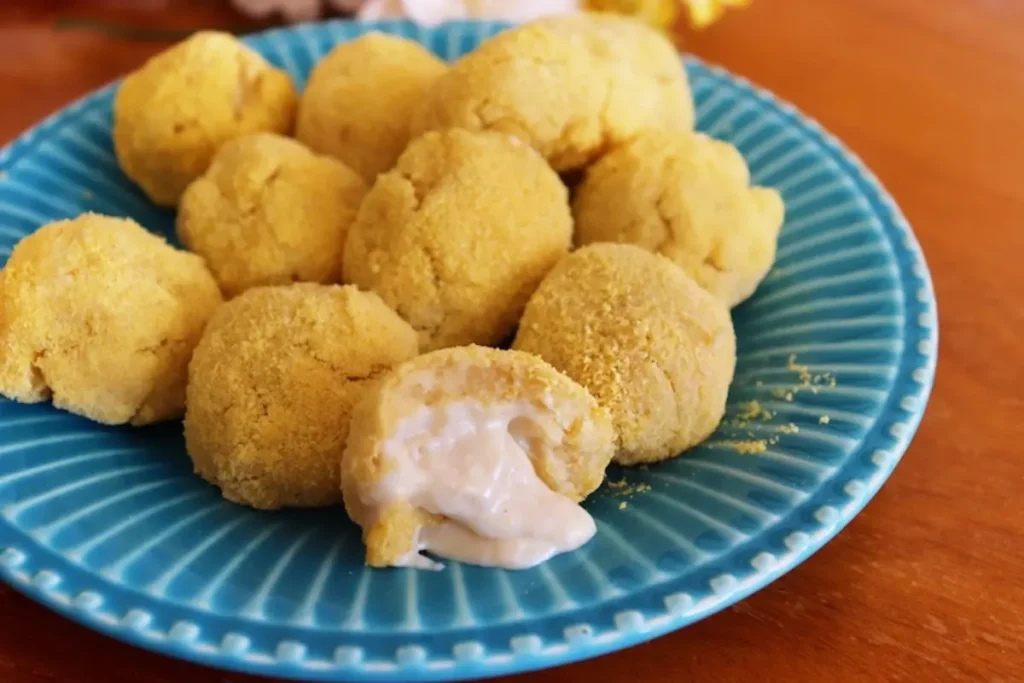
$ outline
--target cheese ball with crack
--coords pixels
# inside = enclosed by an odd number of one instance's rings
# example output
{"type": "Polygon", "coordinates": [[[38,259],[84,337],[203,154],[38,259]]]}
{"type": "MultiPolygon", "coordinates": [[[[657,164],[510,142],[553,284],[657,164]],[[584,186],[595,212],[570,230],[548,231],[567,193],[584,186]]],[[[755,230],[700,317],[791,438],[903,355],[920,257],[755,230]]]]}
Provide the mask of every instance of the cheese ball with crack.
{"type": "Polygon", "coordinates": [[[722,418],[736,362],[736,341],[729,310],[668,259],[628,244],[596,244],[578,249],[556,266],[533,295],[522,319],[512,348],[536,354],[584,386],[610,411],[619,437],[616,462],[627,466],[668,459],[708,438],[722,418]]]}
{"type": "Polygon", "coordinates": [[[207,322],[222,300],[219,289],[200,257],[173,248],[131,220],[86,213],[76,219],[53,222],[18,242],[0,275],[0,393],[13,400],[30,403],[51,399],[54,406],[102,423],[141,425],[178,417],[183,413],[188,362],[207,322]]]}
{"type": "Polygon", "coordinates": [[[784,219],[784,204],[775,189],[750,186],[750,173],[737,148],[699,133],[674,133],[650,131],[612,152],[587,169],[584,181],[576,188],[573,199],[577,244],[583,245],[596,242],[622,242],[635,244],[672,259],[702,286],[732,308],[753,293],[774,262],[778,236],[784,219]]]}
{"type": "Polygon", "coordinates": [[[184,246],[204,257],[225,295],[232,297],[253,286],[287,284],[299,281],[329,284],[340,281],[342,254],[348,231],[368,186],[359,175],[335,159],[314,154],[299,143],[275,134],[261,133],[227,142],[218,152],[206,173],[189,186],[182,198],[177,219],[177,232],[184,246]]]}
{"type": "Polygon", "coordinates": [[[342,463],[342,485],[347,512],[363,529],[367,563],[372,566],[437,567],[420,552],[475,564],[516,569],[532,566],[558,553],[572,550],[589,541],[597,528],[587,512],[577,504],[600,486],[615,448],[614,430],[608,415],[585,389],[532,354],[471,346],[437,350],[397,366],[355,408],[347,450],[342,463]]]}
{"type": "Polygon", "coordinates": [[[646,128],[684,130],[692,128],[694,118],[693,105],[686,75],[677,52],[665,37],[637,20],[615,15],[581,13],[539,20],[498,34],[455,63],[435,84],[413,119],[413,133],[455,127],[473,130],[492,130],[517,136],[540,151],[556,171],[563,172],[586,166],[614,144],[627,140],[646,128]]]}
{"type": "Polygon", "coordinates": [[[223,306],[213,318],[190,363],[185,428],[186,446],[197,474],[220,489],[226,499],[260,509],[325,506],[340,503],[340,464],[345,448],[352,408],[393,365],[417,355],[416,333],[375,296],[350,287],[301,283],[283,287],[252,288],[223,306]]]}
{"type": "Polygon", "coordinates": [[[343,279],[364,289],[375,291],[419,332],[423,350],[474,343],[494,346],[513,330],[530,295],[550,268],[569,250],[572,228],[566,188],[540,155],[514,138],[494,133],[477,133],[457,129],[429,133],[411,143],[393,170],[380,176],[364,200],[350,233],[344,254],[343,279]]]}
{"type": "Polygon", "coordinates": [[[231,139],[256,132],[290,133],[293,125],[297,96],[289,76],[229,34],[201,30],[184,41],[153,57],[123,81],[115,96],[113,138],[116,155],[123,172],[142,189],[153,202],[166,207],[174,207],[187,186],[204,172],[220,146],[231,139]]]}
{"type": "Polygon", "coordinates": [[[315,67],[300,101],[295,136],[316,152],[336,157],[358,172],[371,184],[379,173],[390,170],[408,142],[411,113],[419,104],[434,81],[447,70],[447,65],[419,44],[400,37],[371,32],[355,40],[335,46],[315,67]]]}

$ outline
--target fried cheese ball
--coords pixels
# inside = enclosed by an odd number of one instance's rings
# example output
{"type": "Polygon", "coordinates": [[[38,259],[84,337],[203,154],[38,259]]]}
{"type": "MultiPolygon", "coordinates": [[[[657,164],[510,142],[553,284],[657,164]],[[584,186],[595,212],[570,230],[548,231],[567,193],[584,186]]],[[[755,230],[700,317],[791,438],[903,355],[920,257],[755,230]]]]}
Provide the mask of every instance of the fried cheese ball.
{"type": "Polygon", "coordinates": [[[229,141],[218,152],[206,173],[188,187],[178,208],[177,231],[184,246],[204,257],[226,297],[232,297],[251,287],[304,281],[328,284],[339,282],[344,243],[368,186],[359,175],[335,159],[314,154],[299,143],[275,134],[261,133],[229,141]]]}
{"type": "Polygon", "coordinates": [[[429,133],[411,143],[393,170],[380,176],[364,200],[344,252],[343,279],[378,294],[419,332],[421,348],[427,350],[474,343],[492,346],[510,335],[527,301],[543,277],[569,249],[572,227],[566,188],[540,155],[514,138],[494,133],[476,133],[456,129],[429,133]]]}
{"type": "Polygon", "coordinates": [[[577,244],[583,245],[595,242],[630,242],[670,258],[714,295],[731,308],[750,296],[771,268],[775,258],[777,240],[784,218],[784,205],[777,190],[750,186],[750,173],[742,156],[733,146],[698,133],[676,132],[648,132],[610,153],[588,169],[584,180],[576,189],[573,200],[577,244]]]}
{"type": "Polygon", "coordinates": [[[577,548],[588,541],[597,530],[588,513],[577,504],[599,486],[615,449],[615,433],[608,415],[585,389],[535,356],[519,352],[472,346],[435,351],[399,365],[357,405],[342,466],[342,484],[346,508],[353,520],[362,526],[368,565],[435,567],[420,551],[474,564],[514,569],[532,566],[555,554],[577,548]]]}
{"type": "Polygon", "coordinates": [[[198,475],[220,488],[226,499],[260,509],[323,506],[340,502],[340,462],[345,449],[352,407],[392,365],[416,356],[416,333],[374,295],[349,287],[301,283],[283,287],[255,287],[224,305],[211,321],[190,364],[185,427],[186,446],[198,475]]]}
{"type": "Polygon", "coordinates": [[[413,120],[413,133],[455,127],[477,130],[492,130],[517,136],[540,151],[556,171],[563,172],[586,166],[613,144],[619,143],[646,129],[686,130],[692,128],[694,117],[692,99],[684,69],[672,44],[655,30],[634,19],[613,15],[580,13],[535,21],[497,35],[451,66],[448,72],[437,80],[413,120]]]}
{"type": "Polygon", "coordinates": [[[620,440],[615,461],[626,466],[654,462],[674,456],[706,439],[721,421],[736,362],[736,342],[729,310],[667,259],[627,244],[594,244],[572,253],[556,266],[533,295],[522,319],[512,348],[536,354],[587,388],[611,414],[620,440]]]}
{"type": "Polygon", "coordinates": [[[417,43],[400,37],[371,32],[353,41],[335,46],[314,68],[299,104],[296,137],[316,152],[336,157],[358,172],[370,183],[380,174],[390,169],[408,143],[411,112],[417,107],[436,78],[447,70],[446,64],[417,43]]]}
{"type": "Polygon", "coordinates": [[[152,58],[123,81],[115,97],[113,138],[116,155],[123,172],[139,186],[152,201],[162,206],[174,207],[187,186],[205,171],[218,148],[227,141],[246,134],[265,131],[286,134],[292,130],[297,96],[287,73],[273,67],[256,52],[227,33],[202,31],[152,58]]]}
{"type": "Polygon", "coordinates": [[[53,222],[20,241],[0,274],[0,394],[28,404],[51,399],[54,406],[102,423],[141,425],[178,417],[183,413],[188,362],[207,322],[222,300],[215,282],[199,257],[176,249],[130,220],[86,213],[74,219],[53,222]]]}

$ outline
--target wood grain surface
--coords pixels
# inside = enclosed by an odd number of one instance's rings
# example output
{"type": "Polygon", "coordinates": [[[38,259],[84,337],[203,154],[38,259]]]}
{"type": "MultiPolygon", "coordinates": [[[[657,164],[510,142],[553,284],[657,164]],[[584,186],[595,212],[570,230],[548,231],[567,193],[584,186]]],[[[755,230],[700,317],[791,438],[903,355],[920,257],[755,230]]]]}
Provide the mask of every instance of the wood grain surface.
{"type": "MultiPolygon", "coordinates": [[[[822,122],[862,157],[898,200],[920,238],[933,273],[939,301],[940,360],[936,387],[921,430],[890,482],[839,537],[797,569],[739,605],[684,630],[619,654],[525,677],[540,682],[677,682],[1024,681],[1024,301],[1024,2],[1009,0],[759,0],[702,34],[684,36],[686,48],[766,86],[822,122]]],[[[7,141],[42,116],[124,72],[187,31],[208,25],[243,30],[247,23],[214,1],[66,2],[2,0],[0,10],[0,141],[7,141]]],[[[4,683],[253,683],[259,679],[201,668],[129,647],[60,618],[5,587],[0,587],[0,680],[4,683]]]]}

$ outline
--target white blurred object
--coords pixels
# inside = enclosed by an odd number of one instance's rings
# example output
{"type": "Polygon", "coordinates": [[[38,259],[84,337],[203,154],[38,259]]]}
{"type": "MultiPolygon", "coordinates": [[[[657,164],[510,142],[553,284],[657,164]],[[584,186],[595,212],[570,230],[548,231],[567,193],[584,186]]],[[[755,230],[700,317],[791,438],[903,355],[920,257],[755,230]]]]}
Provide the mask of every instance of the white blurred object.
{"type": "MultiPolygon", "coordinates": [[[[357,18],[371,20],[387,18],[408,18],[419,24],[431,26],[450,20],[473,18],[501,19],[516,22],[528,21],[542,16],[567,13],[579,9],[580,0],[322,0],[338,11],[353,13],[357,18]]],[[[279,12],[285,20],[291,22],[312,20],[320,15],[322,8],[321,0],[231,0],[237,9],[253,17],[264,18],[275,12],[279,12]]]]}
{"type": "Polygon", "coordinates": [[[367,0],[357,13],[357,17],[363,19],[374,19],[407,17],[420,24],[431,26],[445,21],[472,18],[502,19],[517,22],[525,22],[547,15],[568,13],[577,10],[579,6],[578,0],[367,0]]]}

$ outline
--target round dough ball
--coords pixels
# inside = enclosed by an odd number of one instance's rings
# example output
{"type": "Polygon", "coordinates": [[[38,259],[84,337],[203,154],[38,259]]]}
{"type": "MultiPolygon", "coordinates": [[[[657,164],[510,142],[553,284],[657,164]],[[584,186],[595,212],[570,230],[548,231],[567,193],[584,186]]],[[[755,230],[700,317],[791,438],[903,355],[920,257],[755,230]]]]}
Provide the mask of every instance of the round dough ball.
{"type": "Polygon", "coordinates": [[[659,461],[674,456],[708,438],[722,418],[736,362],[736,340],[728,309],[668,260],[630,244],[597,244],[580,249],[567,257],[546,277],[526,308],[513,348],[535,353],[589,389],[596,399],[611,412],[620,440],[615,462],[628,465],[659,461]]]}
{"type": "Polygon", "coordinates": [[[588,515],[575,504],[598,488],[615,449],[615,434],[610,418],[588,391],[535,356],[520,352],[472,346],[434,351],[399,365],[358,404],[353,416],[349,443],[342,464],[342,481],[346,510],[362,528],[370,566],[429,565],[418,553],[423,550],[477,564],[522,568],[546,558],[552,547],[530,548],[531,540],[571,549],[586,541],[595,529],[588,515]]]}
{"type": "Polygon", "coordinates": [[[404,38],[372,32],[353,41],[335,46],[314,68],[299,104],[296,137],[316,152],[336,157],[358,172],[371,184],[379,173],[390,170],[408,142],[411,113],[419,104],[436,78],[446,71],[447,65],[420,45],[404,38]]]}
{"type": "Polygon", "coordinates": [[[670,258],[714,295],[731,308],[750,296],[771,268],[775,258],[777,240],[784,218],[784,204],[777,190],[750,186],[750,175],[744,159],[733,146],[698,133],[649,131],[610,153],[588,169],[583,183],[575,191],[573,201],[577,243],[581,245],[597,242],[623,242],[635,244],[670,258]]]}
{"type": "Polygon", "coordinates": [[[287,73],[273,67],[257,53],[227,33],[202,31],[150,59],[138,70],[127,77],[118,90],[114,105],[114,148],[122,170],[158,205],[174,207],[187,186],[205,171],[218,148],[227,141],[246,134],[265,131],[286,134],[292,129],[297,95],[287,73]]]}
{"type": "Polygon", "coordinates": [[[132,221],[87,213],[75,219],[51,223],[19,242],[0,274],[0,393],[14,400],[31,403],[52,399],[54,406],[102,423],[139,425],[179,417],[183,413],[188,362],[206,324],[222,299],[215,282],[199,257],[173,248],[132,221]]]}
{"type": "Polygon", "coordinates": [[[537,148],[557,171],[569,171],[589,164],[609,147],[647,129],[689,130],[693,125],[694,113],[686,75],[677,52],[664,36],[637,20],[614,15],[576,14],[540,20],[500,34],[454,64],[448,72],[437,80],[413,121],[414,132],[455,127],[513,134],[537,148]]]}
{"type": "Polygon", "coordinates": [[[359,175],[334,159],[315,155],[297,142],[274,134],[262,133],[236,139],[222,146],[205,174],[189,186],[181,200],[177,222],[178,235],[186,247],[204,257],[226,296],[232,297],[253,286],[284,284],[299,281],[338,283],[345,240],[368,186],[359,175]]]}
{"type": "Polygon", "coordinates": [[[421,347],[427,350],[473,343],[493,345],[510,335],[526,303],[543,277],[569,249],[572,227],[566,187],[535,151],[509,136],[454,130],[429,133],[411,143],[392,171],[380,176],[365,198],[345,248],[343,274],[345,280],[377,293],[419,332],[421,347]]]}
{"type": "Polygon", "coordinates": [[[346,444],[352,407],[393,364],[416,356],[416,333],[375,296],[347,287],[302,283],[284,287],[254,287],[223,306],[210,322],[190,364],[185,427],[186,446],[198,474],[221,489],[226,499],[261,509],[331,505],[340,502],[340,463],[346,444]]]}

